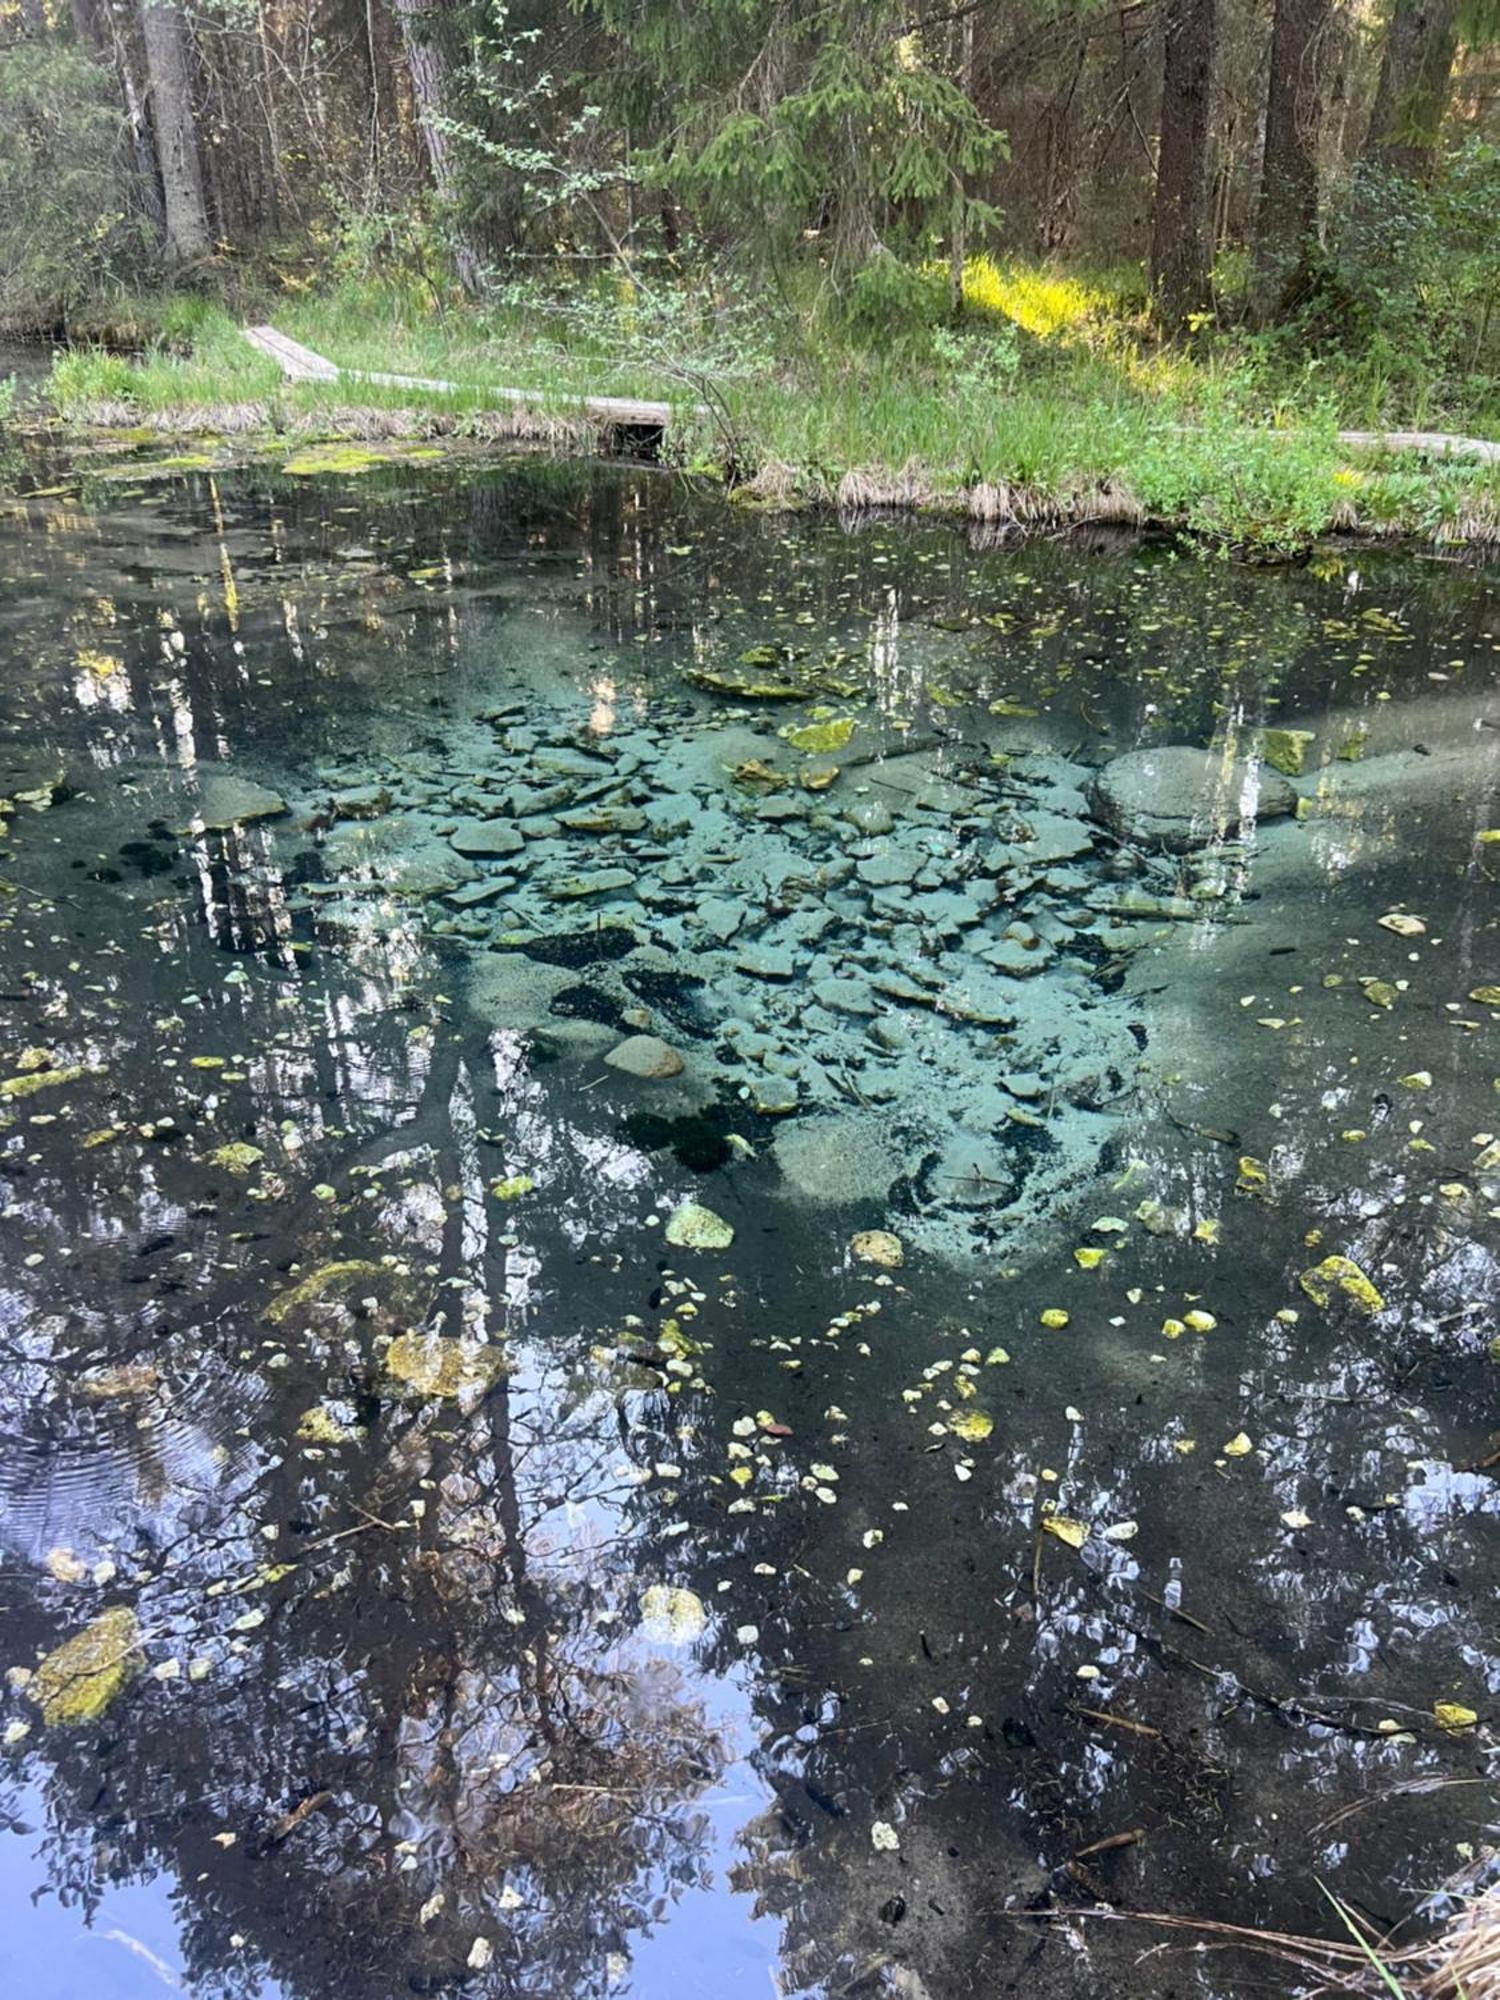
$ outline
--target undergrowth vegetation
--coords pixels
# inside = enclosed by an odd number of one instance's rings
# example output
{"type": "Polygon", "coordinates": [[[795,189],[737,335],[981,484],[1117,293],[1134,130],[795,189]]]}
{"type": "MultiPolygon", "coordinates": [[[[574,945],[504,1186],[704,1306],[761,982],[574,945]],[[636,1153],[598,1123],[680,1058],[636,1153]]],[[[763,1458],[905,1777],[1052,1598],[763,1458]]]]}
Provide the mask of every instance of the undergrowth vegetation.
{"type": "Polygon", "coordinates": [[[1209,546],[1288,555],[1336,529],[1493,539],[1500,516],[1500,483],[1493,468],[1468,460],[1361,456],[1337,439],[1339,425],[1374,414],[1381,421],[1467,413],[1404,400],[1362,374],[1334,370],[1311,343],[1293,363],[1283,337],[1209,328],[1188,347],[1160,339],[1137,273],[1063,271],[1014,259],[969,258],[956,311],[946,270],[876,258],[840,293],[805,283],[774,296],[720,274],[697,281],[616,275],[560,295],[541,281],[511,282],[484,306],[456,302],[415,268],[345,265],[327,290],[283,286],[280,297],[227,307],[181,294],[122,302],[122,317],[153,330],[136,356],[83,347],[60,353],[52,377],[53,401],[65,417],[109,406],[197,412],[227,403],[435,406],[477,412],[495,386],[529,388],[543,407],[586,393],[647,397],[677,406],[667,454],[686,470],[730,478],[752,498],[785,503],[943,507],[994,519],[1169,521],[1209,546]],[[391,371],[454,383],[450,398],[359,383],[292,387],[242,338],[241,321],[260,315],[350,371],[391,371]]]}

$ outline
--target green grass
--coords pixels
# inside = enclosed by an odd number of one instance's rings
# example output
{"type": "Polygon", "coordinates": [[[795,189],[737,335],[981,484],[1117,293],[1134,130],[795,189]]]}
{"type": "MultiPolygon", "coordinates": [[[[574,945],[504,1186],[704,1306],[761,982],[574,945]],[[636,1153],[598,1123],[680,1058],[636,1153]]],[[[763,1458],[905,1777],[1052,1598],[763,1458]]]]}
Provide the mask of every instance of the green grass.
{"type": "Polygon", "coordinates": [[[836,312],[813,291],[772,302],[725,285],[646,289],[614,280],[559,299],[528,290],[481,311],[410,283],[367,281],[318,294],[288,294],[257,313],[346,368],[440,377],[459,386],[450,398],[366,385],[288,387],[242,338],[236,317],[202,300],[158,299],[139,312],[156,330],[138,359],[83,349],[58,358],[53,398],[64,417],[125,400],[142,413],[270,399],[309,418],[351,403],[477,412],[491,387],[525,388],[556,404],[588,392],[712,406],[713,422],[674,424],[668,444],[689,469],[759,480],[761,492],[812,503],[896,494],[931,507],[966,509],[977,486],[1004,490],[1021,516],[1061,516],[1073,496],[1115,492],[1120,511],[1182,526],[1206,544],[1293,553],[1332,528],[1490,538],[1500,517],[1500,475],[1469,462],[1354,461],[1334,432],[1361,420],[1315,371],[1273,372],[1258,349],[1213,342],[1197,353],[1161,345],[1149,327],[1137,273],[1061,274],[1033,266],[977,260],[969,266],[959,321],[945,315],[942,275],[902,272],[888,297],[877,288],[836,312]]]}

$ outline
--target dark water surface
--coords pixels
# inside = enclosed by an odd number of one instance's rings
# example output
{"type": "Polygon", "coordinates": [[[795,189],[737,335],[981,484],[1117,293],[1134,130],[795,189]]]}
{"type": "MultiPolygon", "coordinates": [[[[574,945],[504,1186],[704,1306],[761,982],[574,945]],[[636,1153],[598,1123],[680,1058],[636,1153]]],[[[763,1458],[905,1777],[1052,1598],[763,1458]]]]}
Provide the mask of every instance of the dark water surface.
{"type": "Polygon", "coordinates": [[[947,528],[789,523],[695,496],[665,476],[516,465],[310,478],[114,473],[16,505],[0,524],[0,1341],[1,1658],[0,1963],[7,1991],[39,1996],[928,1996],[1289,1993],[1285,1968],[1077,1911],[1166,1912],[1332,1934],[1322,1881],[1376,1927],[1414,1935],[1487,1875],[1493,1837],[1500,1041],[1500,614],[1491,573],[1444,561],[1331,554],[1298,573],[1239,571],[1133,543],[980,545],[947,528]],[[1154,745],[1209,747],[1215,776],[1179,854],[1096,818],[1090,788],[1112,758],[1154,745]],[[1281,815],[1262,749],[1303,769],[1281,815]],[[638,1034],[650,1043],[638,1077],[604,1059],[638,1034]]]}

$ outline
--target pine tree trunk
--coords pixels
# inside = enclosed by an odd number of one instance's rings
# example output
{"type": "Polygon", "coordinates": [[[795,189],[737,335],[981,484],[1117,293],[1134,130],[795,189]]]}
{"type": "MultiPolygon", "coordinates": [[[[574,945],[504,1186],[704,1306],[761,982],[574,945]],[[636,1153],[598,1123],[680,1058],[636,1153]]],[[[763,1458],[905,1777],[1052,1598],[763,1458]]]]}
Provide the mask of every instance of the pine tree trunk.
{"type": "Polygon", "coordinates": [[[458,178],[451,140],[442,123],[451,113],[451,89],[448,53],[441,37],[443,9],[420,0],[395,0],[395,10],[399,19],[416,114],[437,195],[457,233],[455,240],[455,264],[461,285],[471,294],[480,288],[480,263],[476,252],[459,227],[456,214],[458,178]]]}
{"type": "Polygon", "coordinates": [[[174,0],[141,0],[140,12],[156,152],[164,198],[167,254],[173,262],[184,263],[206,257],[211,247],[192,94],[186,22],[174,0]]]}
{"type": "Polygon", "coordinates": [[[1254,253],[1252,295],[1257,317],[1263,320],[1273,312],[1289,275],[1294,272],[1317,237],[1320,208],[1319,162],[1326,98],[1324,79],[1331,59],[1327,33],[1332,18],[1332,0],[1275,0],[1261,181],[1254,253]]]}
{"type": "Polygon", "coordinates": [[[1208,305],[1212,259],[1210,138],[1217,37],[1217,0],[1169,0],[1166,17],[1162,99],[1151,260],[1152,287],[1159,315],[1168,327],[1178,329],[1189,315],[1208,305]]]}
{"type": "Polygon", "coordinates": [[[1365,148],[1365,159],[1412,178],[1426,178],[1432,170],[1441,129],[1449,101],[1451,73],[1458,46],[1460,0],[1396,0],[1386,38],[1378,86],[1365,148]]]}

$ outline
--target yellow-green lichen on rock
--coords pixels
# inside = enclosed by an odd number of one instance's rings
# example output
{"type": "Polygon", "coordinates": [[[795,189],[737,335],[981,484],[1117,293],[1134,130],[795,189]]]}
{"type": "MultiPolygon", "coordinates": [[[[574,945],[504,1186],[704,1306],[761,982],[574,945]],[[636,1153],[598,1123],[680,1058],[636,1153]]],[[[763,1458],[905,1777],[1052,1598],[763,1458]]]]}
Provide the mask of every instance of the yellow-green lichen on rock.
{"type": "Polygon", "coordinates": [[[142,1666],[138,1621],[127,1605],[108,1609],[73,1637],[42,1659],[26,1686],[26,1695],[40,1707],[45,1724],[85,1724],[96,1720],[142,1666]]]}
{"type": "Polygon", "coordinates": [[[1320,1308],[1327,1309],[1337,1294],[1341,1294],[1362,1311],[1373,1315],[1383,1310],[1385,1303],[1383,1296],[1371,1280],[1353,1260],[1341,1255],[1331,1255],[1299,1275],[1299,1284],[1304,1293],[1320,1308]]]}

